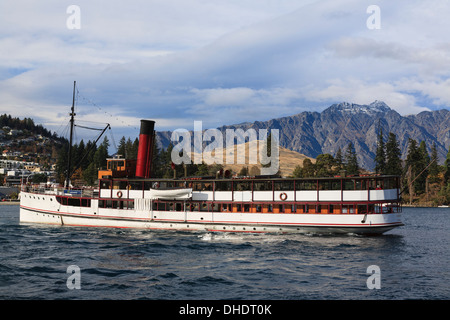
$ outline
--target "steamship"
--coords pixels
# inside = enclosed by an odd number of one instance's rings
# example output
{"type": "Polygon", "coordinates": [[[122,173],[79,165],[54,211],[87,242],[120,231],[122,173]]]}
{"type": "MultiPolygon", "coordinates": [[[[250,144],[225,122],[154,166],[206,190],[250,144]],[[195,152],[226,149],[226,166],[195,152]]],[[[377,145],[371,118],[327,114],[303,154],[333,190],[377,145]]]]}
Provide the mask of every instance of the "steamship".
{"type": "MultiPolygon", "coordinates": [[[[107,160],[107,169],[98,171],[99,181],[98,188],[69,189],[69,176],[65,187],[46,188],[41,186],[22,185],[20,197],[20,223],[39,223],[70,226],[128,228],[194,231],[264,233],[336,233],[381,234],[401,225],[400,182],[398,176],[340,176],[329,178],[290,179],[264,176],[248,177],[232,177],[221,172],[214,177],[202,177],[175,179],[159,179],[151,178],[152,149],[155,140],[154,121],[141,120],[137,161],[116,157],[107,160]]],[[[74,114],[72,106],[72,124],[74,114]]]]}

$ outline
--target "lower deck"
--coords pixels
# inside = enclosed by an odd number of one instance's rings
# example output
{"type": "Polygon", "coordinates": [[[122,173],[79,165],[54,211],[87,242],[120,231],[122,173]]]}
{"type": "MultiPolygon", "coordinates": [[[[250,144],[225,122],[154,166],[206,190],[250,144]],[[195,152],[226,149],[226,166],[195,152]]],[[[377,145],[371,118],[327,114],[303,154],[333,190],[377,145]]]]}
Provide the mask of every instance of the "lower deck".
{"type": "Polygon", "coordinates": [[[372,234],[385,232],[395,227],[402,225],[400,218],[401,207],[387,207],[380,203],[367,203],[363,204],[347,203],[282,203],[243,203],[194,201],[189,199],[183,200],[123,199],[111,199],[89,198],[21,192],[20,222],[44,223],[64,225],[131,228],[188,230],[199,230],[233,232],[299,232],[368,233],[372,234]]]}

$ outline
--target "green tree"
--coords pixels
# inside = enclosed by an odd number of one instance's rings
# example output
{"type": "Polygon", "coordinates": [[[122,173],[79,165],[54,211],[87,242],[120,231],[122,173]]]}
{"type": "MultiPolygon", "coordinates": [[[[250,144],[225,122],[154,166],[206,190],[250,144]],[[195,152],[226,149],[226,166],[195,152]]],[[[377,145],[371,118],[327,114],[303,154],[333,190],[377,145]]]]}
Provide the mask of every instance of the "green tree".
{"type": "Polygon", "coordinates": [[[439,182],[439,171],[440,173],[438,162],[439,161],[438,156],[437,148],[435,143],[434,142],[431,148],[431,153],[430,160],[431,162],[428,170],[430,182],[433,183],[439,182]]]}
{"type": "Polygon", "coordinates": [[[375,159],[375,173],[380,174],[384,174],[386,170],[386,153],[384,141],[382,128],[380,126],[378,137],[376,153],[375,159]]]}
{"type": "Polygon", "coordinates": [[[248,173],[249,171],[247,166],[243,166],[240,171],[239,170],[238,176],[248,176],[248,173]]]}
{"type": "Polygon", "coordinates": [[[402,171],[402,167],[401,152],[395,133],[390,132],[388,138],[386,145],[386,161],[385,174],[390,175],[400,175],[402,171]]]}
{"type": "Polygon", "coordinates": [[[207,164],[202,161],[202,163],[197,166],[197,172],[194,174],[197,176],[208,176],[209,174],[209,169],[207,164]]]}
{"type": "Polygon", "coordinates": [[[293,177],[296,178],[302,178],[303,176],[303,171],[301,166],[299,165],[298,165],[294,168],[293,173],[293,177]]]}
{"type": "Polygon", "coordinates": [[[450,148],[449,146],[449,150],[447,154],[446,159],[444,163],[444,182],[445,184],[449,184],[450,182],[450,148]]]}
{"type": "Polygon", "coordinates": [[[119,143],[117,152],[118,154],[124,156],[122,157],[126,157],[126,139],[124,135],[120,140],[119,143]]]}
{"type": "Polygon", "coordinates": [[[408,152],[405,163],[405,176],[407,180],[407,184],[410,190],[410,196],[413,196],[417,193],[422,193],[425,189],[425,180],[423,177],[423,173],[421,177],[419,175],[425,167],[423,163],[427,160],[424,157],[424,144],[419,148],[415,139],[409,138],[408,145],[408,152]]]}
{"type": "Polygon", "coordinates": [[[359,166],[358,164],[356,152],[352,142],[350,142],[347,148],[345,156],[345,166],[346,174],[349,175],[358,175],[359,173],[359,166]]]}
{"type": "Polygon", "coordinates": [[[342,152],[341,148],[339,147],[336,153],[335,158],[335,170],[338,175],[342,169],[343,171],[344,169],[344,164],[342,152]]]}
{"type": "Polygon", "coordinates": [[[329,154],[321,154],[316,158],[315,169],[315,176],[320,177],[329,177],[334,175],[333,167],[335,163],[335,159],[329,154]]]}
{"type": "Polygon", "coordinates": [[[428,168],[427,168],[430,162],[430,158],[428,153],[427,150],[425,141],[421,141],[419,145],[418,151],[419,155],[419,163],[417,163],[417,173],[415,173],[419,176],[417,177],[416,182],[418,187],[416,190],[421,193],[425,192],[426,188],[426,182],[428,174],[428,168]]]}
{"type": "Polygon", "coordinates": [[[305,177],[314,177],[315,175],[315,167],[311,160],[308,158],[304,159],[303,161],[302,176],[305,177]]]}

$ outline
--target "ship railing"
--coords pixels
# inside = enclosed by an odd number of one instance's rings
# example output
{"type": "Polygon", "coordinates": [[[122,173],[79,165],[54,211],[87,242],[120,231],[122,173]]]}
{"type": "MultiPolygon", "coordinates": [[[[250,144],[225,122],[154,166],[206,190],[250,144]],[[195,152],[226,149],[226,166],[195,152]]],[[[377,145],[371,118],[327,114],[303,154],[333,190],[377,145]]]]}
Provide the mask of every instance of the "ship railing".
{"type": "Polygon", "coordinates": [[[61,196],[76,197],[91,198],[98,194],[98,190],[93,188],[71,189],[68,190],[62,187],[57,186],[37,185],[21,185],[21,191],[26,192],[45,195],[54,195],[61,196]]]}

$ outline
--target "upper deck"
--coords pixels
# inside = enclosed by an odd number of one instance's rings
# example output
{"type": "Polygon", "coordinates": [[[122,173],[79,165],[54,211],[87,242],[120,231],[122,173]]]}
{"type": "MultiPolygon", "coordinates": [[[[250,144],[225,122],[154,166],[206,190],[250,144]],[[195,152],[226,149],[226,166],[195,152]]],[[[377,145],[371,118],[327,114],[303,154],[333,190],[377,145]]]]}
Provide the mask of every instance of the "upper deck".
{"type": "Polygon", "coordinates": [[[121,198],[125,199],[150,198],[150,189],[168,190],[166,189],[188,188],[192,189],[192,200],[199,201],[265,202],[375,202],[388,202],[399,201],[399,192],[400,182],[398,176],[356,176],[353,177],[313,178],[297,179],[250,177],[226,179],[190,178],[177,180],[169,179],[104,179],[100,180],[99,198],[121,198]]]}

